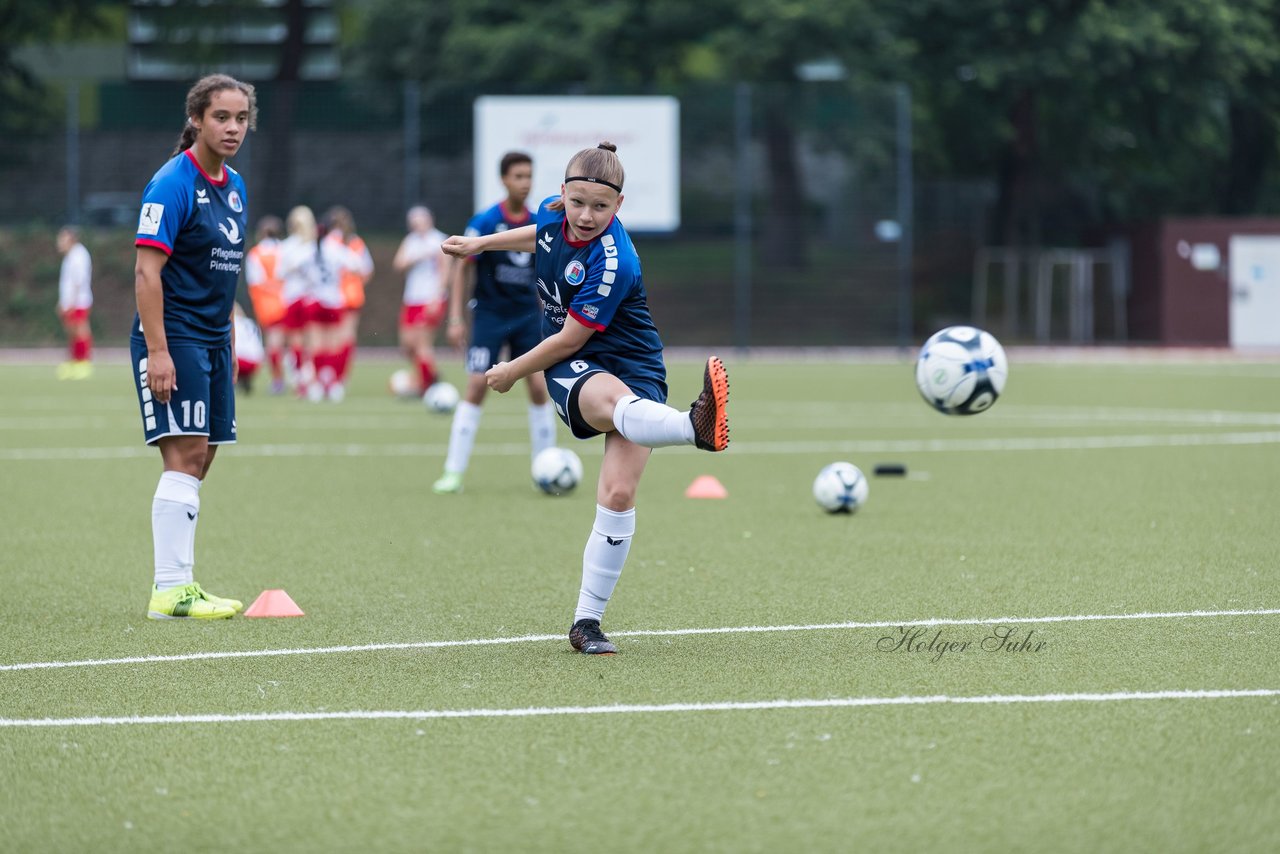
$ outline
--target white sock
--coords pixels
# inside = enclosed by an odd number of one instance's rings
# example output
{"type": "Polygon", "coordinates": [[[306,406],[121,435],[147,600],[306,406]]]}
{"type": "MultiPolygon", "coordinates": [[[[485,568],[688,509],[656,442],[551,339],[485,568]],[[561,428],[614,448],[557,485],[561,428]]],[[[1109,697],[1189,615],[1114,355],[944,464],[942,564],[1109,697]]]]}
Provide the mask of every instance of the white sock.
{"type": "Polygon", "coordinates": [[[482,412],[482,407],[461,400],[456,407],[452,421],[450,439],[444,470],[448,473],[462,474],[467,470],[482,412]]]}
{"type": "Polygon", "coordinates": [[[552,403],[549,401],[541,405],[529,404],[528,411],[528,420],[532,454],[534,459],[542,450],[554,446],[556,437],[555,426],[555,415],[552,403]]]}
{"type": "Polygon", "coordinates": [[[685,444],[694,444],[695,434],[688,412],[681,412],[667,405],[629,395],[619,400],[613,414],[613,421],[619,433],[628,440],[642,446],[653,448],[685,444]]]}
{"type": "Polygon", "coordinates": [[[161,590],[193,582],[194,542],[200,506],[199,493],[201,481],[187,474],[166,470],[161,476],[153,500],[152,516],[154,555],[154,584],[161,590]]]}
{"type": "Polygon", "coordinates": [[[614,590],[626,560],[635,530],[635,508],[616,513],[597,504],[596,519],[584,550],[582,583],[574,621],[587,618],[601,620],[604,610],[614,590]]]}

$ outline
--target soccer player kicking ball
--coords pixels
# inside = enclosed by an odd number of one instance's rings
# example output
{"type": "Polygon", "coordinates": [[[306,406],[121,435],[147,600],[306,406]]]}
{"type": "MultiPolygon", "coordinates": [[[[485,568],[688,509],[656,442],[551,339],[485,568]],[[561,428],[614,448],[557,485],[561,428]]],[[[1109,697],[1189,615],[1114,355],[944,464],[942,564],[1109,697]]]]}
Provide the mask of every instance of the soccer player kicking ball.
{"type": "Polygon", "coordinates": [[[726,409],[729,386],[722,360],[711,356],[705,365],[703,390],[686,413],[666,405],[667,391],[663,346],[648,309],[638,255],[616,215],[623,201],[624,170],[612,143],[604,142],[579,152],[569,161],[560,195],[547,198],[539,208],[535,224],[483,236],[453,236],[444,243],[444,252],[460,258],[488,251],[535,252],[535,279],[544,303],[543,341],[527,353],[491,368],[485,376],[489,387],[501,393],[509,390],[517,380],[543,370],[558,413],[576,437],[584,439],[604,433],[605,451],[598,484],[595,520],[584,551],[581,589],[569,638],[572,648],[587,654],[612,654],[618,651],[601,630],[600,621],[622,571],[635,530],[635,493],[652,448],[688,444],[719,453],[730,443],[726,409]]]}
{"type": "Polygon", "coordinates": [[[132,363],[147,445],[158,445],[164,467],[153,499],[152,516],[155,569],[148,618],[227,619],[244,608],[240,601],[211,595],[193,580],[194,542],[200,507],[199,492],[219,445],[235,443],[235,365],[232,316],[237,283],[244,260],[247,234],[245,188],[242,178],[224,162],[236,153],[256,120],[254,87],[224,75],[211,75],[198,80],[186,97],[187,122],[173,157],[156,173],[144,190],[136,238],[135,285],[138,311],[131,336],[132,363]]]}

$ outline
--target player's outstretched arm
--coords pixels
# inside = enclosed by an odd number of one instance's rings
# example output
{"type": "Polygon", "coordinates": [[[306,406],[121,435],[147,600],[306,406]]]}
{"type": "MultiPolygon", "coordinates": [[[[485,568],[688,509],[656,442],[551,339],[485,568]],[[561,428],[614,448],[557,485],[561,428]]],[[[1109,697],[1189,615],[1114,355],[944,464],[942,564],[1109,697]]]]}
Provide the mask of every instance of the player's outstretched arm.
{"type": "Polygon", "coordinates": [[[442,246],[445,253],[455,257],[466,257],[488,251],[514,251],[532,253],[536,248],[536,225],[529,225],[506,231],[473,237],[458,235],[449,237],[442,246]]]}

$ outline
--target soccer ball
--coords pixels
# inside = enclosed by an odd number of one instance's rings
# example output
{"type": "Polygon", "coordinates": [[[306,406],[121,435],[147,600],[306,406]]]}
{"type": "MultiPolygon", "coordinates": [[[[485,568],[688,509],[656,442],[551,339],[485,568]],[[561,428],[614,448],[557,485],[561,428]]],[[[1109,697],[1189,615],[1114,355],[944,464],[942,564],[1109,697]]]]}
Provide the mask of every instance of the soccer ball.
{"type": "Polygon", "coordinates": [[[580,459],[573,451],[558,447],[549,447],[538,453],[533,461],[531,471],[533,481],[538,488],[549,495],[563,495],[572,491],[579,483],[583,474],[583,468],[580,459]]]}
{"type": "Polygon", "coordinates": [[[453,412],[459,401],[459,393],[456,387],[447,382],[439,381],[430,386],[423,395],[423,402],[427,409],[435,413],[446,414],[453,412]]]}
{"type": "Polygon", "coordinates": [[[915,378],[917,387],[924,400],[940,412],[949,415],[973,415],[989,409],[1003,390],[1008,376],[1008,362],[1002,346],[991,334],[971,326],[952,326],[936,332],[923,345],[916,364],[915,378]]]}
{"type": "Polygon", "coordinates": [[[813,483],[813,495],[818,504],[829,513],[852,513],[864,505],[868,498],[869,488],[867,480],[860,469],[851,463],[842,461],[829,464],[820,471],[813,483]]]}
{"type": "Polygon", "coordinates": [[[410,369],[398,369],[390,377],[388,383],[388,389],[393,396],[402,399],[418,397],[418,380],[410,369]]]}

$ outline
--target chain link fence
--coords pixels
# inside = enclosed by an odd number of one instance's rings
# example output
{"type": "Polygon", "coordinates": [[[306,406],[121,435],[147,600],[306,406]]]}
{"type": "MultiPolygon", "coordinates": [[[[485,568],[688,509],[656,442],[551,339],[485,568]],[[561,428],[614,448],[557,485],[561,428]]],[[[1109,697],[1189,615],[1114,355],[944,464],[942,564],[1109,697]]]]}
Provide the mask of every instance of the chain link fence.
{"type": "MultiPolygon", "coordinates": [[[[338,203],[351,209],[377,265],[360,334],[364,344],[393,344],[402,283],[390,267],[408,205],[425,202],[445,232],[459,232],[473,211],[473,104],[481,95],[669,95],[679,100],[681,227],[673,234],[639,236],[638,241],[652,308],[667,343],[724,346],[839,346],[909,344],[939,325],[969,319],[973,259],[992,192],[983,184],[917,182],[910,171],[910,94],[892,85],[862,91],[842,82],[707,85],[655,90],[597,92],[584,87],[498,90],[440,84],[346,82],[259,86],[259,126],[232,163],[248,184],[251,219],[304,203],[320,212],[338,203]]],[[[62,221],[83,223],[95,262],[95,332],[105,343],[124,341],[132,311],[132,235],[141,189],[171,152],[182,126],[185,84],[103,83],[68,89],[63,123],[0,143],[0,334],[7,343],[33,343],[57,337],[56,323],[36,317],[52,309],[57,287],[53,232],[62,221]]],[[[536,168],[560,170],[564,164],[536,164],[536,168]]]]}

